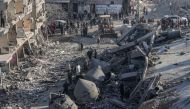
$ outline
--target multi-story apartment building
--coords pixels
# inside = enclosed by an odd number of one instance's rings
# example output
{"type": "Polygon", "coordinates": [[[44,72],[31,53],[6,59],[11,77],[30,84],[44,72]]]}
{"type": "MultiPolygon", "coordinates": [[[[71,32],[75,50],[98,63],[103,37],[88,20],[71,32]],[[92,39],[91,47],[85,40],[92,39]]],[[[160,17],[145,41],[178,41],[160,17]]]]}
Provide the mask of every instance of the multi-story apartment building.
{"type": "Polygon", "coordinates": [[[1,23],[5,23],[0,27],[0,66],[3,71],[7,71],[10,67],[17,64],[19,60],[19,59],[23,57],[25,52],[25,48],[30,48],[30,45],[33,40],[37,38],[33,37],[37,35],[39,31],[41,26],[45,20],[45,12],[44,7],[45,1],[43,0],[0,0],[1,23]]]}

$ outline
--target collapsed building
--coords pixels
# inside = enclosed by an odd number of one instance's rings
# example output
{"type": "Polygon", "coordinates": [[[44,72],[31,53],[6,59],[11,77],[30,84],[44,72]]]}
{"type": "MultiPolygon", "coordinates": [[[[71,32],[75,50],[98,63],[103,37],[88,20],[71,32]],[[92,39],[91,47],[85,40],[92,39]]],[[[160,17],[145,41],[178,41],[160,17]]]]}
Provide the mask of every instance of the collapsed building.
{"type": "MultiPolygon", "coordinates": [[[[99,59],[91,59],[90,64],[90,69],[87,73],[85,79],[95,82],[100,89],[100,94],[99,99],[95,99],[88,104],[86,104],[87,107],[104,108],[108,108],[110,104],[114,109],[121,108],[126,108],[135,109],[144,105],[147,105],[147,100],[154,98],[159,95],[160,92],[163,91],[163,86],[160,81],[162,74],[158,73],[154,75],[151,75],[150,67],[151,69],[156,65],[156,61],[160,59],[154,53],[160,51],[155,51],[155,48],[161,44],[165,43],[169,41],[176,40],[180,39],[183,34],[184,34],[182,30],[175,29],[171,31],[162,31],[160,25],[148,24],[143,23],[139,23],[132,26],[127,32],[123,34],[121,38],[116,41],[118,46],[103,53],[99,59]],[[103,81],[102,77],[106,77],[108,72],[113,72],[116,76],[108,81],[103,81]],[[123,95],[126,101],[122,101],[120,97],[123,96],[118,93],[120,89],[122,83],[124,83],[125,95],[123,95]],[[99,85],[97,81],[103,84],[99,85]],[[104,104],[98,104],[102,102],[104,104]],[[103,69],[106,68],[107,70],[103,69]],[[145,104],[142,103],[145,102],[145,104]],[[102,66],[102,71],[101,69],[102,66]],[[104,74],[105,71],[105,76],[104,74]]],[[[150,101],[151,103],[155,103],[155,101],[150,101]]],[[[73,93],[77,93],[76,89],[73,93]]],[[[82,107],[78,103],[79,108],[82,107]]]]}
{"type": "Polygon", "coordinates": [[[79,14],[86,14],[84,15],[91,14],[92,19],[93,18],[97,16],[94,15],[98,15],[109,14],[113,16],[115,19],[120,14],[118,13],[122,13],[123,0],[87,0],[46,0],[46,9],[48,12],[47,17],[48,15],[48,19],[66,19],[68,18],[76,20],[79,16],[79,14]]]}
{"type": "MultiPolygon", "coordinates": [[[[162,31],[160,26],[140,23],[142,24],[134,24],[127,32],[122,34],[121,38],[116,41],[118,47],[108,50],[97,57],[99,59],[91,59],[89,69],[85,75],[84,79],[79,79],[77,83],[68,88],[72,94],[65,95],[61,94],[57,95],[53,95],[50,97],[49,108],[58,108],[63,109],[68,108],[75,109],[79,108],[83,109],[88,108],[117,109],[135,109],[139,108],[142,109],[164,107],[168,107],[172,105],[172,108],[180,108],[189,107],[189,102],[188,89],[189,79],[188,66],[189,62],[185,59],[188,59],[188,51],[183,49],[188,47],[188,35],[184,38],[184,34],[183,30],[162,31]],[[162,86],[168,90],[163,93],[159,92],[163,91],[162,86]],[[159,80],[165,81],[164,86],[159,80]],[[183,84],[173,89],[173,87],[183,83],[183,84]],[[182,87],[186,92],[181,91],[182,87]],[[171,82],[167,80],[173,78],[171,82]],[[178,77],[175,75],[181,75],[178,77]],[[179,100],[178,102],[173,102],[179,100]]],[[[29,91],[22,89],[26,88],[30,89],[32,88],[27,86],[16,91],[21,92],[21,96],[17,94],[16,100],[25,96],[29,96],[26,100],[26,105],[30,99],[30,103],[35,101],[38,99],[44,100],[44,96],[55,88],[61,92],[62,90],[62,86],[53,84],[63,76],[65,72],[65,67],[62,62],[62,60],[67,60],[67,58],[59,58],[63,55],[70,55],[71,49],[66,49],[69,53],[65,53],[64,45],[60,45],[58,41],[57,43],[48,45],[54,50],[46,52],[51,56],[45,58],[55,57],[59,63],[59,64],[52,63],[53,59],[50,59],[49,62],[38,59],[35,59],[45,66],[40,66],[39,70],[33,69],[28,74],[35,75],[34,78],[39,78],[40,75],[44,80],[39,80],[42,87],[36,90],[29,91]],[[45,72],[49,72],[47,74],[51,79],[45,77],[45,72]],[[45,70],[42,67],[50,67],[45,70]],[[37,71],[41,73],[33,73],[37,71]],[[51,90],[50,87],[54,87],[51,90]],[[56,49],[60,47],[61,49],[56,49]],[[44,85],[44,83],[49,85],[44,85]]],[[[29,83],[25,79],[23,83],[30,84],[33,78],[27,74],[29,83]]],[[[29,28],[24,28],[24,32],[34,29],[32,23],[29,28]]],[[[17,35],[22,36],[22,29],[19,28],[17,35]]],[[[11,86],[13,91],[19,88],[11,86]]],[[[22,51],[26,49],[21,49],[21,55],[25,55],[22,51]]],[[[23,37],[21,41],[26,41],[23,37]]],[[[74,48],[78,44],[73,44],[74,48]]],[[[42,23],[39,17],[40,25],[42,23]]],[[[78,52],[74,52],[75,56],[78,52]]],[[[37,25],[38,29],[41,26],[37,25]]],[[[15,57],[20,57],[20,54],[15,57]]],[[[22,80],[18,79],[19,83],[22,80]]],[[[36,84],[32,84],[34,87],[36,84]]],[[[4,98],[7,95],[3,95],[4,98]]],[[[25,18],[28,20],[29,17],[25,18]]]]}
{"type": "Polygon", "coordinates": [[[24,54],[26,54],[32,51],[32,45],[36,44],[36,39],[40,39],[38,36],[41,34],[40,29],[43,24],[45,21],[45,12],[44,5],[45,1],[43,0],[37,0],[33,1],[25,0],[15,0],[17,1],[11,0],[1,0],[0,3],[1,7],[0,8],[2,17],[4,20],[5,26],[1,27],[0,28],[0,37],[1,35],[0,42],[0,60],[2,72],[5,72],[9,70],[9,68],[18,64],[20,58],[24,57],[24,54]]]}

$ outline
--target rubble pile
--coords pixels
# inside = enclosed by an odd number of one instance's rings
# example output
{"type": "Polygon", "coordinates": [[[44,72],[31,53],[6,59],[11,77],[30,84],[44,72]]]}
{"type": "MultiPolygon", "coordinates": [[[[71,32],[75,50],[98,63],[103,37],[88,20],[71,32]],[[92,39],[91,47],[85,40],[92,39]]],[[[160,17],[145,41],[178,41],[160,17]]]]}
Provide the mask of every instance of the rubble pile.
{"type": "MultiPolygon", "coordinates": [[[[3,81],[3,85],[5,89],[6,95],[1,98],[1,106],[13,106],[11,107],[19,106],[24,108],[28,108],[34,105],[43,104],[48,104],[49,99],[48,101],[49,92],[54,92],[58,93],[62,91],[63,89],[62,82],[59,82],[65,79],[67,74],[67,66],[69,62],[73,66],[74,66],[78,63],[83,63],[84,59],[85,56],[86,58],[86,53],[90,47],[86,46],[84,47],[84,51],[81,53],[79,50],[80,46],[79,45],[79,40],[78,42],[70,40],[71,41],[65,42],[61,42],[57,41],[53,42],[47,42],[45,46],[44,45],[39,49],[35,49],[36,51],[41,50],[43,51],[42,55],[40,55],[30,56],[22,59],[19,63],[19,67],[15,67],[14,69],[11,69],[11,71],[5,75],[5,79],[3,81]]],[[[110,48],[114,45],[106,44],[102,44],[97,50],[98,53],[102,53],[106,48],[110,48]]],[[[92,49],[96,49],[97,45],[94,40],[94,45],[91,45],[92,49]]],[[[73,37],[73,40],[77,39],[77,37],[73,37]]],[[[87,40],[87,37],[83,39],[87,40]]],[[[91,38],[88,39],[91,40],[91,38]]]]}
{"type": "Polygon", "coordinates": [[[57,19],[67,19],[68,17],[68,12],[63,9],[61,3],[60,5],[56,4],[54,4],[46,3],[47,17],[49,21],[57,19]]]}
{"type": "Polygon", "coordinates": [[[19,61],[18,67],[16,67],[6,74],[3,82],[4,90],[0,90],[1,97],[0,106],[5,107],[10,106],[15,107],[30,108],[37,105],[47,105],[51,109],[87,109],[91,108],[96,109],[136,109],[163,108],[171,106],[175,107],[188,106],[189,102],[182,103],[186,100],[189,101],[189,97],[184,95],[189,95],[189,68],[189,51],[188,53],[189,42],[188,35],[184,32],[183,28],[172,28],[168,25],[166,29],[161,28],[164,25],[143,23],[141,22],[134,25],[123,33],[117,40],[112,38],[102,38],[100,43],[97,43],[96,37],[82,37],[73,35],[58,36],[54,36],[44,44],[42,44],[33,52],[38,51],[35,55],[29,55],[19,61]],[[180,90],[182,87],[185,92],[184,93],[180,90]],[[91,56],[87,54],[91,52],[91,56]]]}
{"type": "Polygon", "coordinates": [[[104,72],[103,72],[101,67],[100,66],[93,68],[93,69],[88,72],[87,71],[86,78],[88,79],[95,82],[100,82],[104,81],[105,77],[105,76],[104,72]]]}
{"type": "Polygon", "coordinates": [[[67,108],[72,109],[78,109],[77,105],[71,100],[69,96],[62,94],[63,95],[51,94],[50,97],[51,97],[50,100],[51,98],[49,109],[56,109],[54,108],[59,109],[69,109],[67,108]]]}

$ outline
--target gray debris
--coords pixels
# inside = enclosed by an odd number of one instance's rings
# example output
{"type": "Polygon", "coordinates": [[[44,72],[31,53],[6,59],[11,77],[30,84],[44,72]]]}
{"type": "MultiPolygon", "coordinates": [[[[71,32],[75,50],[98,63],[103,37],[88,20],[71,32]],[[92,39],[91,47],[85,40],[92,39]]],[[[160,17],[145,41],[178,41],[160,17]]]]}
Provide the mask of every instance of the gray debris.
{"type": "Polygon", "coordinates": [[[51,98],[50,102],[49,109],[78,109],[77,105],[70,99],[70,97],[64,94],[62,95],[58,95],[54,94],[52,95],[51,93],[51,98]]]}
{"type": "Polygon", "coordinates": [[[105,77],[105,75],[103,71],[102,70],[101,66],[98,66],[98,67],[91,69],[88,73],[87,71],[86,78],[86,79],[90,80],[94,82],[100,82],[104,81],[105,77]]]}
{"type": "Polygon", "coordinates": [[[98,87],[97,89],[96,84],[90,81],[82,79],[79,79],[75,87],[74,91],[74,95],[76,98],[77,102],[82,103],[88,103],[93,102],[98,98],[99,94],[98,87]]]}

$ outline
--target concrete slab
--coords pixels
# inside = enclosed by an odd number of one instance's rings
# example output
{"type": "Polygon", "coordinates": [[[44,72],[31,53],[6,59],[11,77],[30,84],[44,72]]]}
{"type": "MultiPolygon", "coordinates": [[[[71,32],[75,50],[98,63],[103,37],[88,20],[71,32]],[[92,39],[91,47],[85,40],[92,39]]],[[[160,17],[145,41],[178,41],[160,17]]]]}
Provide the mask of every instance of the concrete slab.
{"type": "Polygon", "coordinates": [[[8,63],[12,58],[12,54],[4,54],[0,55],[0,63],[5,64],[3,63],[8,63]]]}

